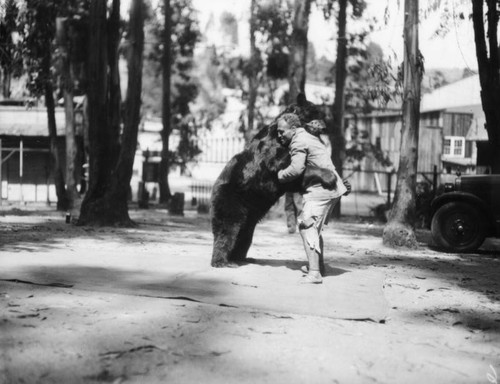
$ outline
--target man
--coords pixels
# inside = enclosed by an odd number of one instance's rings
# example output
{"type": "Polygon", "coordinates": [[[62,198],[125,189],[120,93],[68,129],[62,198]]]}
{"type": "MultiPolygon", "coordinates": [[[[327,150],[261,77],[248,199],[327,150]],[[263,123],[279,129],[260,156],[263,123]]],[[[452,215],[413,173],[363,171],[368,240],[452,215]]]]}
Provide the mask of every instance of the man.
{"type": "Polygon", "coordinates": [[[308,283],[317,284],[322,283],[322,272],[324,274],[322,228],[327,222],[333,208],[340,198],[349,191],[340,178],[331,160],[329,151],[319,136],[324,127],[324,123],[318,120],[314,120],[306,125],[307,130],[301,126],[298,116],[294,114],[285,114],[278,119],[278,139],[281,144],[289,147],[291,158],[291,162],[288,167],[278,172],[278,180],[283,183],[289,182],[303,175],[302,188],[303,208],[299,222],[299,231],[302,238],[309,266],[302,269],[307,274],[301,278],[300,283],[308,283]]]}

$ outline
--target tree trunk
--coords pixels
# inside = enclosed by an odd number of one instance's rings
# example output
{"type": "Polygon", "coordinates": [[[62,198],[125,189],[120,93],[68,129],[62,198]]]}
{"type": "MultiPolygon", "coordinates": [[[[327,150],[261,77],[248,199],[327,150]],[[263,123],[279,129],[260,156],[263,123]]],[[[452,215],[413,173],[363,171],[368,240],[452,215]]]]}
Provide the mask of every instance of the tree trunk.
{"type": "Polygon", "coordinates": [[[79,220],[79,224],[97,224],[107,222],[108,218],[104,216],[107,212],[107,207],[101,207],[101,200],[108,188],[111,175],[110,152],[108,117],[108,61],[106,11],[107,13],[106,1],[100,1],[90,2],[89,62],[88,113],[89,133],[89,187],[82,204],[79,220]]]}
{"type": "Polygon", "coordinates": [[[305,93],[306,69],[308,40],[307,38],[309,21],[309,17],[311,6],[311,0],[295,0],[294,7],[294,12],[293,29],[291,39],[290,56],[290,60],[288,72],[289,86],[289,91],[288,102],[291,103],[295,102],[297,96],[300,92],[305,93]]]}
{"type": "Polygon", "coordinates": [[[61,74],[64,99],[65,117],[66,167],[66,188],[69,207],[71,209],[79,199],[76,183],[76,172],[77,152],[75,135],[73,89],[73,78],[71,72],[71,59],[70,55],[71,45],[71,41],[69,37],[69,21],[65,18],[57,18],[57,40],[61,55],[62,63],[61,74]]]}
{"type": "MultiPolygon", "coordinates": [[[[142,0],[133,0],[130,9],[130,42],[129,73],[126,108],[127,116],[117,162],[113,150],[118,147],[116,131],[116,127],[112,125],[112,119],[107,117],[118,111],[109,112],[109,108],[119,108],[119,103],[112,104],[117,96],[113,93],[121,91],[113,82],[114,76],[111,69],[117,64],[109,61],[109,48],[116,46],[120,35],[114,28],[119,28],[119,23],[110,22],[108,31],[106,31],[105,16],[102,16],[102,9],[97,6],[90,10],[95,12],[94,18],[101,20],[90,27],[100,32],[91,36],[91,44],[100,36],[104,36],[98,48],[90,56],[90,76],[108,92],[102,92],[105,98],[94,93],[97,89],[93,87],[89,91],[89,117],[90,169],[90,187],[82,206],[79,224],[110,225],[129,226],[133,225],[128,213],[127,201],[137,142],[137,135],[140,116],[142,77],[142,55],[144,43],[143,23],[144,19],[143,5],[142,0]],[[113,164],[103,169],[109,176],[107,183],[95,186],[92,176],[96,167],[102,167],[106,161],[113,164]],[[107,144],[107,152],[101,148],[94,148],[98,136],[107,144]],[[93,125],[100,122],[105,130],[100,136],[93,125]],[[101,156],[99,161],[92,161],[92,154],[101,156]],[[109,77],[101,70],[110,68],[109,77]],[[95,191],[92,198],[87,199],[91,191],[95,191]],[[108,45],[108,36],[110,40],[108,45]]],[[[111,16],[119,14],[120,0],[114,0],[111,16]]],[[[104,173],[99,171],[98,176],[104,173]]]]}
{"type": "MultiPolygon", "coordinates": [[[[45,84],[45,100],[47,111],[48,126],[50,146],[51,160],[57,199],[57,210],[65,211],[69,208],[69,204],[66,192],[65,184],[60,155],[62,152],[57,137],[57,130],[55,116],[55,106],[52,83],[48,80],[45,84]]],[[[48,62],[50,63],[50,58],[48,58],[48,62]]]]}
{"type": "MultiPolygon", "coordinates": [[[[337,51],[335,81],[335,99],[332,108],[332,112],[333,120],[329,136],[331,143],[331,155],[332,161],[341,177],[343,174],[343,164],[345,157],[344,117],[345,101],[345,87],[347,71],[346,72],[347,50],[346,23],[347,17],[347,0],[339,0],[338,28],[337,43],[337,51]]],[[[332,216],[338,218],[341,213],[341,201],[335,207],[332,216]]]]}
{"type": "Polygon", "coordinates": [[[68,209],[69,205],[62,166],[61,154],[63,153],[63,150],[57,136],[57,129],[55,115],[55,106],[53,85],[50,79],[52,56],[49,49],[45,54],[42,60],[42,71],[47,77],[44,86],[44,90],[45,102],[47,110],[47,116],[49,136],[51,156],[51,160],[57,199],[57,209],[64,211],[68,209]]]}
{"type": "Polygon", "coordinates": [[[170,190],[168,178],[170,169],[169,146],[169,139],[172,127],[171,126],[171,22],[172,14],[170,4],[170,0],[164,0],[165,26],[163,38],[164,42],[163,63],[163,82],[162,105],[162,120],[163,128],[161,132],[162,143],[161,160],[159,168],[159,181],[160,203],[165,205],[169,201],[172,195],[170,190]]]}
{"type": "Polygon", "coordinates": [[[417,243],[414,231],[415,215],[415,194],[418,154],[418,139],[420,106],[421,64],[418,55],[418,0],[405,0],[404,47],[404,73],[403,96],[403,120],[401,136],[400,157],[396,190],[394,201],[389,220],[384,229],[383,236],[383,242],[386,246],[416,248],[417,243]]]}
{"type": "Polygon", "coordinates": [[[249,82],[248,84],[249,88],[248,113],[248,124],[245,133],[245,141],[249,142],[253,136],[255,113],[255,105],[257,97],[258,84],[257,77],[257,59],[258,61],[256,42],[256,0],[251,0],[250,17],[250,61],[248,78],[249,82]]]}
{"type": "Polygon", "coordinates": [[[498,14],[496,10],[497,0],[486,0],[488,8],[487,15],[487,21],[488,29],[487,38],[484,26],[484,15],[483,0],[472,0],[473,10],[472,16],[474,29],[476,52],[481,90],[481,95],[482,105],[486,121],[485,127],[488,133],[488,140],[491,156],[491,164],[492,172],[496,174],[500,174],[500,151],[496,150],[500,147],[500,111],[498,107],[500,104],[500,86],[498,41],[497,37],[498,23],[498,14]]]}
{"type": "Polygon", "coordinates": [[[124,128],[122,136],[120,152],[117,167],[113,176],[110,194],[110,200],[121,212],[120,217],[128,217],[128,210],[127,205],[128,195],[137,145],[138,129],[140,122],[141,97],[142,89],[142,74],[144,39],[144,9],[142,0],[133,0],[130,11],[130,38],[131,42],[130,47],[128,69],[129,74],[125,107],[126,115],[124,121],[124,128]]]}
{"type": "Polygon", "coordinates": [[[7,69],[9,68],[3,67],[3,71],[2,94],[5,99],[9,99],[11,94],[11,80],[12,76],[11,71],[7,69]]]}
{"type": "Polygon", "coordinates": [[[118,50],[120,42],[120,0],[113,0],[112,7],[108,23],[108,48],[109,82],[109,106],[108,121],[111,147],[109,150],[110,161],[113,165],[117,163],[120,150],[120,143],[121,105],[121,94],[119,68],[119,57],[118,50]]]}

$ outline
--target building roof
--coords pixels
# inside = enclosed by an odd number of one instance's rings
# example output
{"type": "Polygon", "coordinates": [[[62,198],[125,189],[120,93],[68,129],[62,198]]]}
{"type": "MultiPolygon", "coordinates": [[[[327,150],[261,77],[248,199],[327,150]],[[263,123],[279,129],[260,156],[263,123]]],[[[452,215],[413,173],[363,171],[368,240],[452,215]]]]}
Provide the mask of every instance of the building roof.
{"type": "Polygon", "coordinates": [[[472,106],[481,104],[479,75],[474,75],[436,89],[430,93],[423,95],[421,102],[420,109],[422,112],[426,112],[436,110],[443,110],[452,108],[472,106]]]}
{"type": "MultiPolygon", "coordinates": [[[[33,108],[27,109],[26,107],[7,106],[3,107],[0,107],[0,136],[48,136],[48,130],[47,113],[46,108],[33,108]]],[[[65,136],[65,116],[63,108],[56,108],[55,116],[56,120],[57,134],[59,136],[65,136]]]]}

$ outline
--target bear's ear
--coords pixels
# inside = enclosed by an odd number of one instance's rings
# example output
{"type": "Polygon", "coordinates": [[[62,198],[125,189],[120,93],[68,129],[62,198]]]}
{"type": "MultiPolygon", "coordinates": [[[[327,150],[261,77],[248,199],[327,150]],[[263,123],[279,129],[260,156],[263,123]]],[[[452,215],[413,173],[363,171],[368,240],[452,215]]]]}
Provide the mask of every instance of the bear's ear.
{"type": "Polygon", "coordinates": [[[307,101],[306,97],[304,93],[299,93],[297,96],[296,102],[298,106],[305,106],[307,102],[307,101]]]}

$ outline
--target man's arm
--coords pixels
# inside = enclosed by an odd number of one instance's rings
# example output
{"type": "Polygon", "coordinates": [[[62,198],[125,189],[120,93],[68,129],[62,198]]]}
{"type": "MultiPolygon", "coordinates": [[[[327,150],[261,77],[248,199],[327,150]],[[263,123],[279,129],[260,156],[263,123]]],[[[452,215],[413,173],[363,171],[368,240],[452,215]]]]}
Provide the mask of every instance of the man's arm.
{"type": "Polygon", "coordinates": [[[292,181],[302,175],[305,169],[307,154],[306,146],[298,141],[296,136],[290,144],[291,164],[286,168],[278,172],[278,178],[279,182],[284,183],[292,181]]]}

